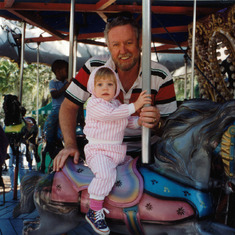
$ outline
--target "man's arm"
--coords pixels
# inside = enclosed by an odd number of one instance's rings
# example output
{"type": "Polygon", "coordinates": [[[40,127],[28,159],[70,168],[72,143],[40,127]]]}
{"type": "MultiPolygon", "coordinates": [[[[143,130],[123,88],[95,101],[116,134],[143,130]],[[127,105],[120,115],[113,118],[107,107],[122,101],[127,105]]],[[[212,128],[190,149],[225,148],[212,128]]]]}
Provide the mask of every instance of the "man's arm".
{"type": "Polygon", "coordinates": [[[79,106],[75,104],[66,98],[65,98],[62,104],[61,105],[59,115],[60,127],[63,135],[65,146],[65,148],[59,152],[53,162],[53,169],[54,171],[58,171],[64,166],[65,162],[69,156],[73,156],[74,158],[74,163],[77,164],[79,159],[79,152],[77,147],[76,138],[76,126],[77,114],[79,107],[79,106]]]}

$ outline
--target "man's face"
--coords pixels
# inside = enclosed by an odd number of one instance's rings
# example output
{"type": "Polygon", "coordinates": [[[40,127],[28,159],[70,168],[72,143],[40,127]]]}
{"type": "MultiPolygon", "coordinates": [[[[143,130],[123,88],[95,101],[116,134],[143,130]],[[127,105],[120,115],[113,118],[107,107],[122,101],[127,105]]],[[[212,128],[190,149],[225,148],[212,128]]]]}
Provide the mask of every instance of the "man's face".
{"type": "Polygon", "coordinates": [[[132,27],[131,25],[126,25],[122,26],[117,26],[111,29],[108,34],[108,46],[113,60],[118,69],[122,70],[123,71],[128,71],[132,69],[139,61],[140,57],[140,47],[139,42],[138,42],[136,37],[136,33],[132,27]]]}

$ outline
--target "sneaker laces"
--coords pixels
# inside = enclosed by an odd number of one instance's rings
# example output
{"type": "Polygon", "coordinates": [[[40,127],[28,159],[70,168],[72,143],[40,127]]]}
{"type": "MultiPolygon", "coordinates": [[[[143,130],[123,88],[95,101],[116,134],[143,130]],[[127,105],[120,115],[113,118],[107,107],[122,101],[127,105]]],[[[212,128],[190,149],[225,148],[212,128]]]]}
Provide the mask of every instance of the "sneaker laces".
{"type": "Polygon", "coordinates": [[[105,209],[107,208],[103,208],[100,210],[95,212],[95,220],[97,221],[106,219],[105,218],[104,212],[108,214],[109,214],[109,210],[105,209]]]}

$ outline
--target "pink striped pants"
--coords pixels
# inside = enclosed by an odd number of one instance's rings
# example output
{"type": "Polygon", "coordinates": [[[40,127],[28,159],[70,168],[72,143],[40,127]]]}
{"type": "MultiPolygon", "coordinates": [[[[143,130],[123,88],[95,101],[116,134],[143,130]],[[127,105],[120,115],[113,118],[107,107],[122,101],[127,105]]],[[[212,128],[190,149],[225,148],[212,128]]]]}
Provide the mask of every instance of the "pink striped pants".
{"type": "Polygon", "coordinates": [[[126,145],[99,144],[87,144],[84,149],[87,163],[89,167],[92,171],[95,176],[91,182],[88,188],[88,193],[90,194],[90,198],[98,200],[103,200],[108,195],[112,188],[116,180],[116,167],[125,160],[126,152],[126,145]]]}

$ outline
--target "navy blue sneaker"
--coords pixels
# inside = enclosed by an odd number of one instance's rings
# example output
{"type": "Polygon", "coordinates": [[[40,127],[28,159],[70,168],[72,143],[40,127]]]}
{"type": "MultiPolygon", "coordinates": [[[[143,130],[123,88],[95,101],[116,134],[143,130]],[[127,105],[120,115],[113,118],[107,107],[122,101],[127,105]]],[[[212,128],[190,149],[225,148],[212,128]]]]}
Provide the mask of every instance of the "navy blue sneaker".
{"type": "Polygon", "coordinates": [[[95,211],[91,209],[90,208],[85,217],[87,221],[92,227],[95,232],[99,234],[105,235],[110,233],[110,230],[106,223],[105,219],[104,210],[107,214],[108,213],[110,212],[106,209],[104,208],[98,211],[95,211]]]}

